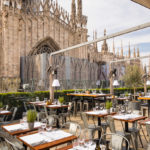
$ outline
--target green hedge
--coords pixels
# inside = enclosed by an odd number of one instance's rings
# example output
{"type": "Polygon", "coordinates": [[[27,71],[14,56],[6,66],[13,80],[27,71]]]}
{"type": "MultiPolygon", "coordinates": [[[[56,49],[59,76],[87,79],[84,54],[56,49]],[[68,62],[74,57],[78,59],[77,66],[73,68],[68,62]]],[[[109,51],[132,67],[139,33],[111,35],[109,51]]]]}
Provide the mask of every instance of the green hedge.
{"type": "MultiPolygon", "coordinates": [[[[34,98],[39,97],[41,101],[42,100],[45,98],[49,98],[49,91],[37,91],[32,93],[30,92],[23,92],[7,93],[0,93],[0,102],[2,102],[4,104],[8,104],[12,106],[12,105],[15,106],[19,106],[23,104],[21,103],[25,100],[29,100],[30,101],[32,99],[36,99],[34,98]]],[[[67,95],[65,94],[74,92],[74,90],[72,89],[70,90],[57,90],[57,94],[55,90],[55,97],[63,96],[65,97],[65,101],[68,101],[69,99],[67,95]]],[[[114,89],[115,95],[119,95],[125,93],[125,92],[132,93],[133,93],[133,89],[131,88],[116,88],[114,89]]],[[[111,91],[108,89],[103,89],[101,90],[105,93],[109,93],[111,91]]],[[[136,91],[140,91],[142,92],[145,90],[141,87],[140,87],[136,89],[138,90],[136,91]]],[[[100,89],[96,89],[97,91],[100,89]]],[[[150,87],[148,88],[149,90],[150,88],[150,87]]],[[[78,90],[81,91],[83,90],[78,90]]]]}

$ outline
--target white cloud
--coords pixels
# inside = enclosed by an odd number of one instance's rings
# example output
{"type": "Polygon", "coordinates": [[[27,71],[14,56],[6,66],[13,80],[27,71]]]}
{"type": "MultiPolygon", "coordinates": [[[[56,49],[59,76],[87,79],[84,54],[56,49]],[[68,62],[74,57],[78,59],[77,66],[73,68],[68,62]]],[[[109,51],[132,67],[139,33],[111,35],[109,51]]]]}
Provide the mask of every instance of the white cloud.
{"type": "MultiPolygon", "coordinates": [[[[107,34],[115,33],[116,32],[132,27],[148,22],[149,22],[150,14],[150,10],[135,3],[130,0],[83,0],[83,14],[87,16],[88,16],[88,24],[87,29],[88,27],[88,33],[90,36],[89,40],[93,39],[92,38],[93,31],[95,28],[98,32],[98,37],[99,37],[103,36],[103,32],[106,27],[107,31],[107,34]]],[[[150,34],[150,29],[143,29],[145,30],[138,31],[128,34],[121,36],[115,38],[115,43],[116,47],[120,47],[121,45],[121,39],[123,42],[123,46],[125,47],[125,51],[127,51],[127,47],[130,40],[132,50],[134,45],[138,45],[140,43],[150,42],[150,34]]],[[[71,7],[71,1],[73,0],[58,0],[58,3],[65,9],[69,11],[70,13],[71,7]]],[[[112,38],[111,40],[107,40],[108,43],[111,50],[112,50],[112,38]]],[[[141,50],[142,55],[144,54],[141,50]]]]}

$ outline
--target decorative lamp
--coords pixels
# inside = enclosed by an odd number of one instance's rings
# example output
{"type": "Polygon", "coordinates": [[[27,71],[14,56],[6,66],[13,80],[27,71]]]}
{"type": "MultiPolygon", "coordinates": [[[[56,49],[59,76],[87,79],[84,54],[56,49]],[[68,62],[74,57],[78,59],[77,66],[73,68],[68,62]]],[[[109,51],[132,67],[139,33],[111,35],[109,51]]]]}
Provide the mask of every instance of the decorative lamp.
{"type": "Polygon", "coordinates": [[[150,80],[147,80],[146,83],[147,86],[150,86],[150,80]]]}
{"type": "Polygon", "coordinates": [[[118,81],[119,80],[114,80],[113,85],[114,86],[119,86],[120,85],[118,81]]]}
{"type": "Polygon", "coordinates": [[[52,85],[52,87],[60,87],[60,84],[58,79],[54,79],[52,85]]]}

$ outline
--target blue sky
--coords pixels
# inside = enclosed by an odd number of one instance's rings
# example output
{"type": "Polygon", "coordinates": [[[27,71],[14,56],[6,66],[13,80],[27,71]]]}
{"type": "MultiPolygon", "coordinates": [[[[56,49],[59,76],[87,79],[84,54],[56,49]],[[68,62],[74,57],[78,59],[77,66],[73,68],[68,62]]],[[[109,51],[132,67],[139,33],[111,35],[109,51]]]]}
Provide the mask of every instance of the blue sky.
{"type": "MultiPolygon", "coordinates": [[[[88,29],[88,33],[90,36],[89,40],[92,40],[93,34],[92,36],[93,30],[97,30],[98,34],[98,38],[99,37],[103,36],[103,32],[106,27],[107,33],[108,34],[114,33],[125,29],[139,25],[144,23],[149,22],[150,14],[150,9],[148,9],[129,0],[83,0],[83,14],[87,16],[88,16],[88,23],[87,27],[88,29]]],[[[125,49],[125,54],[127,49],[127,47],[130,40],[131,48],[132,51],[134,46],[137,48],[139,46],[141,55],[150,54],[150,28],[147,28],[145,29],[128,34],[121,36],[118,37],[114,39],[116,49],[120,48],[121,42],[121,40],[125,49]]],[[[57,0],[60,5],[65,9],[70,12],[71,6],[71,1],[73,0],[57,0]]],[[[111,52],[112,49],[112,39],[107,41],[111,52]]],[[[101,42],[99,45],[99,50],[100,48],[101,42]]]]}

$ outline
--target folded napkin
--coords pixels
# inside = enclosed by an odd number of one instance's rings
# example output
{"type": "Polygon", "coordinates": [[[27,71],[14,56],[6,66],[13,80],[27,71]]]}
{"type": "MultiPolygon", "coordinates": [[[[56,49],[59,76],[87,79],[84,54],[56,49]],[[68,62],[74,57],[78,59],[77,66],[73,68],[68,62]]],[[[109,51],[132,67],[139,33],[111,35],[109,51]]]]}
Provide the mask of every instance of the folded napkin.
{"type": "MultiPolygon", "coordinates": [[[[28,123],[20,123],[22,124],[17,124],[6,126],[4,126],[5,129],[11,132],[22,130],[28,129],[28,123]]],[[[41,125],[41,123],[39,122],[35,122],[34,124],[34,128],[40,127],[41,125]]]]}
{"type": "Polygon", "coordinates": [[[16,124],[14,125],[4,126],[5,129],[11,132],[17,131],[25,129],[27,129],[27,127],[26,127],[21,124],[16,124]]]}
{"type": "Polygon", "coordinates": [[[47,141],[43,138],[42,134],[38,133],[34,134],[21,137],[19,138],[22,140],[32,146],[35,146],[46,143],[47,141]]]}
{"type": "Polygon", "coordinates": [[[103,114],[107,114],[107,110],[100,110],[96,111],[86,112],[88,114],[92,114],[96,115],[103,114]]]}
{"type": "Polygon", "coordinates": [[[61,130],[53,130],[50,132],[45,132],[47,131],[40,133],[38,133],[34,134],[21,137],[20,137],[22,140],[30,145],[35,146],[49,142],[50,142],[64,138],[71,136],[72,136],[72,134],[65,132],[61,130]]]}

